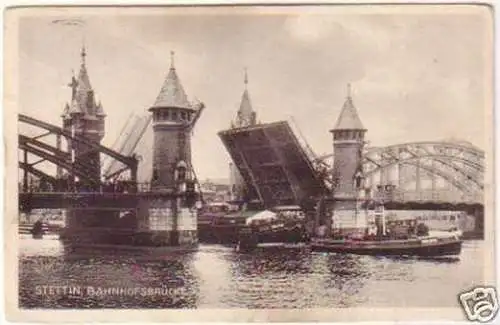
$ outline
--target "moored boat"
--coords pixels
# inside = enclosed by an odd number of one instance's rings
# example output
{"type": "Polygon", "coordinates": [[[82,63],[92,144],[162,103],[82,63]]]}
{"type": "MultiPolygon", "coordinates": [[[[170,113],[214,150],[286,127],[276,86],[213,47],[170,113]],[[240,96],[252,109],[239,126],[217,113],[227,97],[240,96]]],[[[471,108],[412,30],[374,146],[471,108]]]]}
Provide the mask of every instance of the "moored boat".
{"type": "Polygon", "coordinates": [[[206,204],[199,212],[198,217],[198,237],[200,242],[205,243],[230,244],[236,244],[238,237],[238,233],[241,228],[245,226],[245,213],[237,210],[237,208],[225,202],[214,202],[206,204]]]}
{"type": "Polygon", "coordinates": [[[452,235],[445,237],[437,237],[431,236],[412,238],[401,240],[394,239],[366,240],[342,239],[340,240],[328,238],[313,238],[311,242],[311,249],[314,251],[346,253],[361,255],[375,255],[398,256],[421,256],[425,257],[444,256],[458,255],[461,253],[462,241],[457,235],[452,235]]]}
{"type": "Polygon", "coordinates": [[[431,233],[428,226],[423,223],[419,223],[416,218],[406,220],[409,222],[398,221],[394,223],[388,223],[386,219],[384,206],[380,203],[375,209],[374,219],[373,222],[369,222],[366,228],[354,233],[344,234],[333,231],[333,234],[328,235],[325,229],[320,230],[321,235],[314,237],[311,241],[311,250],[316,251],[364,255],[407,256],[432,257],[458,255],[461,253],[462,241],[460,231],[437,232],[431,233]]]}
{"type": "Polygon", "coordinates": [[[278,206],[268,210],[264,210],[246,219],[246,226],[240,230],[239,234],[238,245],[238,249],[252,249],[260,245],[275,244],[295,244],[308,242],[309,238],[307,233],[305,215],[299,206],[278,206]]]}

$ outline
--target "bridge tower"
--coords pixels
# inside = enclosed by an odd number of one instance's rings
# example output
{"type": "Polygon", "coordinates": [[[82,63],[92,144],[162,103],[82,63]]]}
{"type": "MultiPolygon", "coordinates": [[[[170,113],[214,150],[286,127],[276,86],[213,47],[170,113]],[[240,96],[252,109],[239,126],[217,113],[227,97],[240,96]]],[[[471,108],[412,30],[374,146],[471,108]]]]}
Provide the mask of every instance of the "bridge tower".
{"type": "MultiPolygon", "coordinates": [[[[101,103],[96,101],[94,91],[91,85],[86,65],[86,49],[82,46],[81,55],[81,61],[80,70],[77,78],[73,75],[69,86],[72,90],[72,95],[70,104],[66,103],[62,116],[63,122],[63,129],[78,137],[83,137],[99,144],[105,134],[105,114],[101,103]]],[[[84,163],[89,169],[89,177],[98,184],[101,177],[100,156],[99,152],[90,148],[84,144],[76,142],[74,143],[68,142],[68,151],[72,153],[72,163],[84,163]]]]}
{"type": "Polygon", "coordinates": [[[333,165],[334,195],[334,219],[343,224],[343,226],[356,228],[357,216],[357,202],[359,192],[363,185],[362,164],[362,154],[365,141],[365,135],[366,131],[358,115],[352,99],[350,85],[348,85],[347,97],[334,127],[331,131],[333,135],[333,139],[334,161],[333,165]]]}
{"type": "MultiPolygon", "coordinates": [[[[253,109],[250,98],[248,90],[248,76],[247,71],[245,68],[244,79],[244,91],[241,100],[239,110],[238,108],[236,119],[231,124],[231,128],[241,128],[251,126],[256,124],[256,113],[253,109]]],[[[245,183],[237,167],[236,167],[232,161],[229,166],[230,172],[230,185],[231,199],[239,201],[245,199],[245,192],[247,192],[245,183]]]]}
{"type": "Polygon", "coordinates": [[[149,110],[153,114],[152,122],[154,134],[153,153],[153,165],[151,182],[153,190],[172,190],[176,189],[176,169],[182,165],[186,172],[186,178],[190,177],[192,172],[191,155],[191,125],[195,119],[197,111],[189,101],[178,76],[174,64],[174,53],[171,51],[171,65],[168,74],[158,95],[153,105],[149,110]]]}
{"type": "Polygon", "coordinates": [[[139,227],[152,234],[157,245],[184,246],[197,245],[197,217],[196,212],[193,208],[194,203],[188,199],[195,191],[195,176],[191,161],[191,136],[193,128],[203,109],[203,103],[198,107],[189,102],[174,65],[174,53],[171,51],[171,63],[169,71],[160,91],[153,105],[149,110],[152,114],[152,123],[154,135],[153,150],[153,166],[151,180],[152,197],[148,202],[148,212],[139,217],[139,227]]]}

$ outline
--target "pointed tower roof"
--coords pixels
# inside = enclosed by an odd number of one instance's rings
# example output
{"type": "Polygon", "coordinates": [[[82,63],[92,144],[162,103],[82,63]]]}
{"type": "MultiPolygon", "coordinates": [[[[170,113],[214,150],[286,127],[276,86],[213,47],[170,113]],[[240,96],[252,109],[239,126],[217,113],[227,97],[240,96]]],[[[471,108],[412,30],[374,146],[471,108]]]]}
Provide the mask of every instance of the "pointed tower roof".
{"type": "Polygon", "coordinates": [[[335,125],[334,130],[366,130],[363,125],[360,119],[356,109],[353,103],[351,93],[351,87],[348,83],[348,91],[346,101],[345,101],[340,114],[335,125]]]}
{"type": "Polygon", "coordinates": [[[246,68],[245,70],[244,80],[245,88],[242,97],[240,105],[239,112],[241,112],[241,114],[248,115],[252,114],[253,110],[251,103],[251,102],[248,91],[248,76],[246,68]]]}
{"type": "Polygon", "coordinates": [[[236,123],[235,123],[238,127],[251,125],[255,123],[256,114],[253,109],[250,98],[248,90],[248,75],[246,67],[245,69],[244,78],[244,82],[245,88],[241,99],[240,106],[237,113],[236,123]]]}
{"type": "Polygon", "coordinates": [[[104,112],[101,101],[99,101],[96,108],[96,115],[99,116],[106,116],[106,114],[104,112]]]}
{"type": "Polygon", "coordinates": [[[86,67],[86,50],[85,46],[82,46],[81,53],[81,62],[80,69],[77,79],[73,75],[71,83],[68,86],[72,88],[72,100],[70,106],[70,113],[82,113],[86,115],[94,115],[96,110],[96,105],[94,96],[94,92],[92,88],[86,67]]]}
{"type": "Polygon", "coordinates": [[[78,88],[83,90],[90,90],[92,89],[86,67],[86,51],[85,46],[82,46],[81,53],[81,64],[79,73],[77,81],[78,83],[78,88]]]}
{"type": "Polygon", "coordinates": [[[189,101],[182,85],[176,71],[174,64],[174,53],[172,50],[171,55],[171,65],[168,74],[158,95],[154,103],[153,107],[176,107],[180,108],[193,109],[189,101]]]}

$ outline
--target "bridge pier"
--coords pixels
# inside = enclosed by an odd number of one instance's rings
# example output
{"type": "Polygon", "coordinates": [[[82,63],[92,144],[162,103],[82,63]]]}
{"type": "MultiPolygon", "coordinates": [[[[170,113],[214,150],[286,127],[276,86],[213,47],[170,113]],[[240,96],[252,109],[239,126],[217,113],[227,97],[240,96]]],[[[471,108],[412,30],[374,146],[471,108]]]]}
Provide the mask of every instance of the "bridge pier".
{"type": "Polygon", "coordinates": [[[90,207],[82,208],[78,207],[68,208],[67,213],[67,224],[60,238],[67,244],[87,247],[108,245],[119,246],[156,247],[170,247],[195,248],[198,242],[197,233],[197,214],[193,200],[189,199],[189,193],[155,192],[146,192],[127,195],[122,198],[114,197],[115,207],[102,207],[102,201],[99,207],[90,207]]]}
{"type": "Polygon", "coordinates": [[[138,217],[138,231],[149,246],[171,246],[194,247],[198,244],[197,231],[197,215],[195,207],[189,207],[186,203],[184,198],[178,195],[158,192],[156,193],[151,193],[149,197],[145,198],[140,198],[139,202],[138,217]]]}

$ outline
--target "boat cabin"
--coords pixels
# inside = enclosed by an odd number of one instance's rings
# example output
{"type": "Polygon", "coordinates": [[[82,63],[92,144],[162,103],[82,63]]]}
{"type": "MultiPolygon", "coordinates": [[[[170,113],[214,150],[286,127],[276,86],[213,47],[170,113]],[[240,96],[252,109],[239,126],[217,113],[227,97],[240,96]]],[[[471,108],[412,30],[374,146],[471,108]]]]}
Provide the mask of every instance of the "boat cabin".
{"type": "Polygon", "coordinates": [[[268,223],[285,222],[300,222],[305,220],[305,214],[299,206],[291,205],[285,206],[277,206],[270,209],[259,212],[248,218],[247,219],[247,225],[259,225],[268,223]]]}

